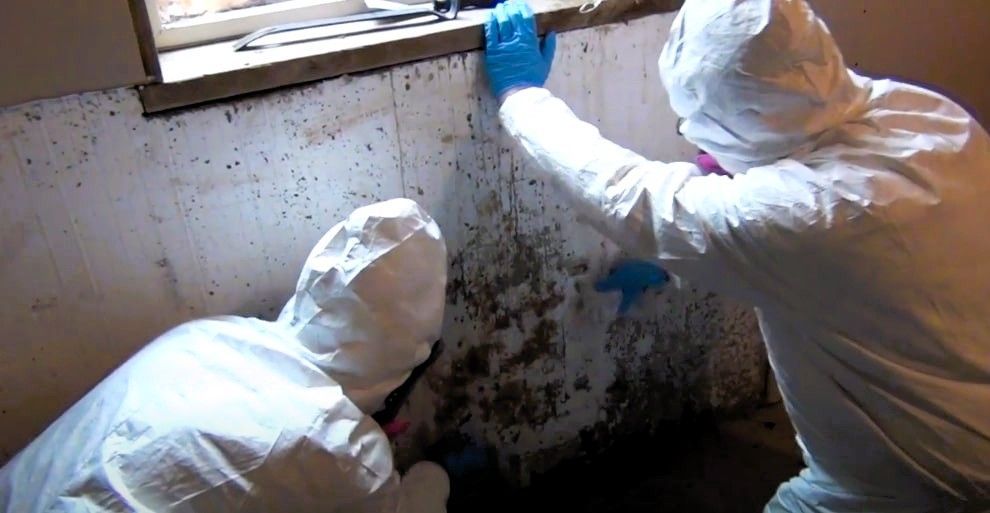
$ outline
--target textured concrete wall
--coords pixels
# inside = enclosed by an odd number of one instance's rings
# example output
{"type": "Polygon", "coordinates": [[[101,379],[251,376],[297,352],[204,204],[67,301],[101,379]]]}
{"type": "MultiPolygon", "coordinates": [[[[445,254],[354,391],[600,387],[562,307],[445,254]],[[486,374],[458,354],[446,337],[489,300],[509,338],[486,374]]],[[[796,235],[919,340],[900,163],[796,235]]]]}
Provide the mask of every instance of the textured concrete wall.
{"type": "MultiPolygon", "coordinates": [[[[734,408],[754,401],[764,390],[764,355],[753,317],[744,309],[697,290],[668,291],[650,298],[633,319],[615,319],[616,298],[595,293],[591,285],[617,255],[615,248],[578,221],[559,196],[533,172],[497,126],[496,106],[483,87],[477,54],[453,56],[160,117],[144,118],[133,90],[115,90],[28,104],[0,111],[0,373],[0,452],[7,458],[116,365],[158,333],[186,319],[223,312],[273,317],[290,294],[305,255],[321,234],[356,206],[400,195],[417,199],[435,216],[448,240],[451,270],[443,355],[417,389],[406,415],[416,422],[403,443],[403,455],[415,456],[414,447],[446,435],[497,447],[506,475],[521,479],[577,452],[662,419],[678,418],[684,408],[734,408]]],[[[633,23],[563,34],[551,85],[584,118],[600,125],[608,136],[653,158],[690,158],[693,150],[676,136],[674,119],[656,76],[655,61],[672,17],[656,16],[633,23]]]]}

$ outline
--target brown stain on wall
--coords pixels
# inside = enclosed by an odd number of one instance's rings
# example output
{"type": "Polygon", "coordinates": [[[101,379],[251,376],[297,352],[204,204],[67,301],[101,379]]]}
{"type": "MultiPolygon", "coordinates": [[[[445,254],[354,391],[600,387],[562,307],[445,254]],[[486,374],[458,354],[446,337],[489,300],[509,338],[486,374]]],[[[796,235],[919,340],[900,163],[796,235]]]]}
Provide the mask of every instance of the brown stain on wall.
{"type": "MultiPolygon", "coordinates": [[[[588,309],[587,300],[596,294],[587,281],[603,271],[586,256],[569,254],[555,215],[547,213],[557,198],[531,194],[545,185],[534,179],[522,179],[509,151],[476,126],[469,114],[470,144],[484,149],[475,154],[482,169],[466,174],[475,193],[471,223],[464,225],[459,250],[451,254],[447,288],[448,330],[456,341],[426,377],[435,402],[435,435],[476,443],[491,443],[504,458],[502,471],[511,480],[552,467],[557,462],[591,450],[603,450],[626,434],[647,431],[685,412],[708,408],[709,383],[707,371],[716,342],[700,326],[721,324],[720,305],[711,300],[688,304],[683,327],[674,325],[658,317],[637,321],[613,318],[603,338],[604,356],[616,364],[613,383],[603,385],[601,376],[573,375],[581,369],[567,369],[568,327],[587,315],[601,316],[601,312],[588,309]],[[578,409],[597,405],[601,410],[589,426],[573,425],[579,436],[560,436],[556,443],[541,433],[552,420],[571,417],[578,409]],[[648,339],[654,349],[646,356],[637,353],[636,345],[648,339]],[[582,403],[571,401],[581,393],[582,403]],[[519,198],[524,187],[528,197],[519,198]],[[534,434],[541,442],[532,444],[534,434]]],[[[580,336],[580,344],[596,343],[580,336]]]]}
{"type": "MultiPolygon", "coordinates": [[[[461,251],[452,256],[447,290],[449,310],[460,314],[454,321],[469,329],[466,337],[457,343],[446,369],[432,372],[428,380],[438,400],[435,420],[439,433],[461,428],[478,416],[477,421],[493,425],[503,442],[511,443],[518,439],[520,426],[537,429],[556,415],[563,400],[563,377],[553,374],[534,381],[522,377],[527,371],[548,366],[562,368],[563,348],[566,342],[559,324],[565,298],[564,287],[553,280],[560,277],[559,269],[566,267],[563,245],[553,227],[538,225],[539,204],[522,205],[519,200],[515,175],[519,167],[513,164],[507,178],[496,169],[485,177],[496,177],[491,181],[475,179],[481,199],[474,206],[479,225],[465,227],[468,238],[461,251]]],[[[496,148],[494,155],[504,154],[506,149],[496,148]]],[[[467,116],[472,132],[479,131],[467,116]]],[[[485,134],[477,133],[471,138],[484,139],[485,134]]]]}

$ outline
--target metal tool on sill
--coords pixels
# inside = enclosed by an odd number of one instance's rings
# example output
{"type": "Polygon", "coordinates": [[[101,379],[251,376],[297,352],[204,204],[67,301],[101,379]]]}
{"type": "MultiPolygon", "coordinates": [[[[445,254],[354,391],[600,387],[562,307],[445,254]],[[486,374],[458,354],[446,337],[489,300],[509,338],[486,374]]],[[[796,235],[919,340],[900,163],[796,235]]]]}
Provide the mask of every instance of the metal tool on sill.
{"type": "MultiPolygon", "coordinates": [[[[245,36],[234,43],[234,51],[251,50],[251,45],[260,39],[271,35],[295,31],[369,21],[398,21],[419,16],[432,15],[436,17],[435,21],[455,20],[461,10],[471,8],[487,8],[494,7],[500,0],[434,0],[432,6],[424,6],[401,8],[389,8],[377,9],[369,12],[345,16],[276,25],[260,29],[245,36]]],[[[390,28],[386,25],[346,34],[351,35],[382,30],[390,28]]]]}

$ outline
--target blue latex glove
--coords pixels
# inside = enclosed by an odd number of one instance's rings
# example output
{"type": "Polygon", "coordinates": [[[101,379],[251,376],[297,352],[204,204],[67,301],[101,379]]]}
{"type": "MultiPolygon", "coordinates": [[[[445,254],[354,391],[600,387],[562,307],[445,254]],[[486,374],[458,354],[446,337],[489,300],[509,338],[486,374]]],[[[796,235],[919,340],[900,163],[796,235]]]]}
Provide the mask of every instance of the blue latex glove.
{"type": "Polygon", "coordinates": [[[538,37],[534,13],[524,0],[509,0],[496,6],[485,25],[486,48],[485,67],[491,88],[498,99],[503,100],[505,95],[513,90],[528,87],[541,87],[545,84],[551,68],[556,46],[556,35],[552,33],[547,35],[542,45],[538,37]]]}
{"type": "Polygon", "coordinates": [[[488,457],[488,453],[485,449],[475,446],[469,446],[458,453],[450,454],[445,457],[443,465],[452,478],[460,478],[476,472],[481,472],[487,469],[491,463],[488,457]]]}
{"type": "Polygon", "coordinates": [[[669,274],[653,262],[637,260],[628,260],[619,263],[613,267],[608,276],[594,285],[597,291],[604,292],[619,291],[623,296],[618,310],[620,315],[626,314],[630,309],[649,288],[662,288],[669,280],[669,274]]]}

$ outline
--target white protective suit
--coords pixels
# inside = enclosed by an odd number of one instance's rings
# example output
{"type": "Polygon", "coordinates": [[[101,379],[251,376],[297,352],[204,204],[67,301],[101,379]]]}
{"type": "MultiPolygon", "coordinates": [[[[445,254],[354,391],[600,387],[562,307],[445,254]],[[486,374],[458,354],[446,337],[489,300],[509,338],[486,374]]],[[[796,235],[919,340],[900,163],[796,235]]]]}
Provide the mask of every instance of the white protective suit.
{"type": "Polygon", "coordinates": [[[639,256],[652,258],[674,274],[754,304],[786,406],[797,430],[808,468],[781,488],[768,506],[768,512],[990,512],[990,264],[990,141],[986,132],[962,108],[939,94],[904,83],[864,78],[847,69],[831,35],[803,0],[686,0],[660,59],[661,74],[687,138],[717,158],[734,176],[702,176],[695,164],[653,162],[603,139],[596,128],[578,120],[565,104],[540,87],[511,94],[501,108],[502,123],[573,203],[604,234],[639,256]]]}
{"type": "Polygon", "coordinates": [[[364,512],[443,513],[449,485],[443,470],[433,464],[419,464],[408,473],[413,490],[398,481],[387,436],[369,416],[429,353],[431,345],[439,338],[445,301],[446,249],[438,227],[413,200],[394,200],[358,209],[321,239],[307,260],[294,297],[275,323],[237,317],[222,317],[188,322],[162,335],[108,376],[0,471],[0,510],[9,513],[74,512],[364,512]]]}

